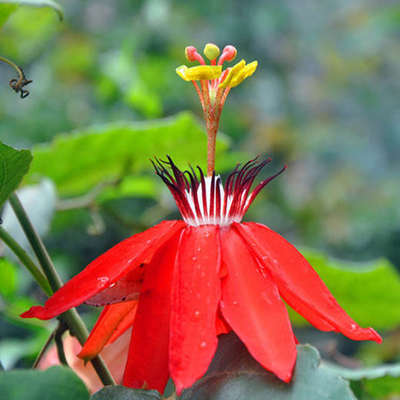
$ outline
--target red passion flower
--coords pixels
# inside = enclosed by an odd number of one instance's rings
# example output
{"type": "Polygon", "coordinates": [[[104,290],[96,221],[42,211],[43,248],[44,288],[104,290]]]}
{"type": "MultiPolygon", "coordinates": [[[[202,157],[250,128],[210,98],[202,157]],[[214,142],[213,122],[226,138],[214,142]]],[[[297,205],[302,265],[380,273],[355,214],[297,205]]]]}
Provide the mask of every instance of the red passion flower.
{"type": "MultiPolygon", "coordinates": [[[[260,364],[285,382],[290,382],[296,359],[296,339],[293,333],[284,301],[319,330],[339,332],[354,340],[372,340],[381,343],[381,337],[371,328],[361,328],[339,305],[329,290],[303,256],[281,236],[266,226],[252,222],[242,222],[243,216],[261,189],[285,169],[252,187],[256,176],[270,160],[260,161],[256,159],[234,169],[224,182],[213,171],[213,161],[207,165],[212,173],[205,176],[199,167],[197,175],[193,169],[181,171],[168,156],[167,160],[154,160],[155,170],[171,191],[183,220],[165,221],[118,244],[96,259],[67,283],[41,306],[35,306],[21,316],[49,319],[83,303],[105,307],[79,356],[87,360],[95,356],[107,344],[111,342],[132,326],[131,342],[123,380],[124,385],[135,388],[148,388],[163,391],[170,376],[174,380],[178,394],[205,374],[217,348],[219,335],[233,330],[260,364]]],[[[206,91],[211,88],[201,81],[206,91]]],[[[239,76],[244,79],[247,72],[239,76]]]]}

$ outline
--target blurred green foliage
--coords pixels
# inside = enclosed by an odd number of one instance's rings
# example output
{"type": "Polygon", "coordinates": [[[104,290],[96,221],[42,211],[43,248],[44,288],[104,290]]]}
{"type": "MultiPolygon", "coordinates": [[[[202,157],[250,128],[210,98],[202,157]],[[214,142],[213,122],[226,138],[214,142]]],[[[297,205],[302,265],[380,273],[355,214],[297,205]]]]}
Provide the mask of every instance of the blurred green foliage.
{"type": "MultiPolygon", "coordinates": [[[[58,136],[52,144],[35,146],[33,150],[34,160],[27,178],[28,182],[39,177],[47,177],[53,180],[61,196],[71,196],[84,193],[91,189],[97,184],[114,181],[118,179],[124,179],[133,174],[137,175],[142,170],[148,170],[151,165],[150,160],[160,156],[164,160],[166,155],[173,154],[173,160],[184,168],[188,168],[187,159],[194,165],[204,165],[204,154],[199,153],[198,149],[206,146],[206,139],[200,125],[190,114],[183,113],[175,117],[159,121],[128,123],[121,122],[90,128],[68,135],[58,136]],[[177,147],[180,151],[175,156],[174,152],[177,147]]],[[[217,158],[228,146],[220,138],[217,149],[217,158]]],[[[124,195],[129,195],[125,190],[124,195]]]]}
{"type": "Polygon", "coordinates": [[[45,371],[31,370],[17,370],[4,372],[0,372],[0,396],[4,399],[17,400],[21,399],[34,400],[51,400],[55,399],[64,400],[74,399],[79,400],[89,400],[89,394],[87,389],[84,384],[71,369],[64,367],[59,366],[50,368],[45,371]]]}
{"type": "MultiPolygon", "coordinates": [[[[289,169],[261,194],[245,218],[267,224],[297,245],[318,249],[304,252],[342,305],[360,323],[388,331],[388,347],[373,346],[357,353],[362,360],[387,361],[399,360],[399,280],[394,268],[400,268],[400,160],[397,153],[400,143],[399,105],[400,85],[400,4],[394,0],[369,1],[359,0],[301,1],[201,1],[148,0],[137,1],[77,0],[59,1],[65,13],[61,24],[51,1],[29,1],[34,7],[16,6],[28,1],[0,2],[0,54],[20,64],[30,80],[30,96],[21,100],[6,84],[17,75],[8,65],[0,64],[0,140],[12,146],[32,148],[34,160],[24,185],[36,184],[44,178],[51,178],[57,191],[54,219],[44,221],[45,240],[64,280],[82,269],[85,264],[123,238],[166,218],[178,218],[177,210],[166,188],[154,174],[149,158],[169,155],[181,165],[204,165],[206,146],[200,106],[192,86],[176,77],[175,67],[185,62],[183,47],[193,44],[200,49],[207,42],[237,45],[239,58],[260,61],[256,75],[230,93],[222,117],[217,167],[223,175],[238,162],[244,162],[258,154],[272,155],[274,163],[260,180],[287,162],[289,169]],[[334,262],[330,255],[358,262],[334,262]]],[[[7,366],[29,366],[52,325],[18,319],[18,313],[43,298],[28,276],[9,261],[0,261],[1,318],[0,323],[0,358],[7,366]]],[[[360,398],[387,397],[399,391],[395,378],[385,377],[363,383],[360,398]]],[[[54,202],[43,192],[28,201],[35,210],[54,202]]],[[[341,352],[354,355],[354,348],[337,338],[341,352]]],[[[293,314],[294,321],[301,327],[305,322],[293,314]]],[[[88,320],[94,321],[93,311],[86,313],[88,320]]]]}
{"type": "Polygon", "coordinates": [[[4,203],[12,192],[17,189],[23,177],[27,172],[29,168],[32,158],[30,151],[24,150],[18,151],[9,146],[0,143],[0,161],[1,159],[0,168],[0,206],[4,203]]]}
{"type": "MultiPolygon", "coordinates": [[[[247,3],[220,1],[217,5],[210,1],[199,4],[193,0],[182,4],[172,1],[151,0],[132,3],[126,0],[113,5],[106,1],[75,1],[61,2],[65,9],[66,21],[60,25],[53,10],[19,7],[4,26],[0,38],[0,52],[21,64],[34,82],[31,87],[35,93],[23,101],[11,96],[5,86],[0,96],[0,137],[10,145],[25,146],[52,140],[57,134],[77,130],[82,131],[95,124],[144,120],[173,115],[178,111],[189,109],[201,116],[201,111],[192,87],[175,76],[174,68],[184,62],[183,49],[188,43],[200,47],[209,40],[222,45],[229,43],[237,45],[240,57],[259,60],[260,66],[254,78],[232,91],[223,114],[222,130],[233,138],[232,147],[250,154],[266,153],[273,156],[278,168],[285,161],[289,166],[287,172],[250,211],[249,218],[257,219],[290,236],[296,243],[325,249],[338,256],[357,259],[387,256],[397,265],[400,257],[397,251],[400,241],[398,197],[400,189],[398,184],[399,165],[396,149],[400,141],[398,118],[399,46],[398,42],[400,6],[395,2],[385,0],[377,4],[367,2],[335,0],[321,6],[316,0],[307,1],[304,6],[288,1],[276,3],[253,0],[247,3]]],[[[173,155],[191,160],[191,154],[177,148],[173,155]]],[[[11,76],[7,66],[0,66],[0,76],[11,76]]]]}
{"type": "MultiPolygon", "coordinates": [[[[389,330],[400,326],[400,307],[396,307],[400,302],[400,279],[395,267],[383,259],[365,263],[352,263],[329,259],[324,254],[308,250],[302,252],[343,308],[362,326],[372,326],[377,329],[389,330]]],[[[305,323],[304,319],[297,314],[293,312],[291,318],[299,327],[305,323]]]]}

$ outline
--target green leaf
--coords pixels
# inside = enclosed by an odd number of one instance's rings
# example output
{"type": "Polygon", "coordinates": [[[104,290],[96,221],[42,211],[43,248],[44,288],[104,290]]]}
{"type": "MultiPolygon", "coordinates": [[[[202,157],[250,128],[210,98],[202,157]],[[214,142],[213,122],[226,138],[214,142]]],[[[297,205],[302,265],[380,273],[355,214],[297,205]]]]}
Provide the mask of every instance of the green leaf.
{"type": "Polygon", "coordinates": [[[316,349],[308,345],[298,345],[298,357],[292,382],[288,384],[281,381],[272,374],[263,369],[251,356],[237,337],[232,334],[221,336],[219,348],[207,374],[191,388],[183,392],[180,400],[235,400],[240,399],[263,400],[269,399],[284,400],[356,400],[347,382],[331,372],[319,367],[320,358],[316,349]]]}
{"type": "Polygon", "coordinates": [[[373,379],[380,378],[386,376],[396,377],[400,377],[400,363],[383,365],[373,367],[352,369],[347,368],[331,363],[327,362],[323,362],[323,367],[328,370],[346,379],[350,380],[373,379]]]}
{"type": "MultiPolygon", "coordinates": [[[[29,6],[34,7],[42,8],[43,7],[49,7],[53,9],[58,15],[61,21],[63,18],[63,9],[59,4],[52,0],[0,0],[0,28],[1,26],[1,16],[2,12],[1,10],[5,7],[29,6]]],[[[12,12],[16,10],[14,9],[12,12]]]]}
{"type": "Polygon", "coordinates": [[[371,396],[370,398],[377,399],[390,399],[394,400],[399,399],[400,391],[400,379],[388,376],[386,376],[381,378],[372,380],[365,380],[363,383],[363,390],[371,396]]]}
{"type": "Polygon", "coordinates": [[[132,389],[122,386],[115,386],[111,387],[106,387],[94,394],[91,398],[91,400],[162,400],[158,392],[153,390],[150,391],[146,390],[136,390],[132,389]]]}
{"type": "Polygon", "coordinates": [[[25,400],[89,400],[89,395],[88,390],[84,384],[71,369],[64,367],[56,366],[43,371],[35,370],[16,370],[0,372],[0,399],[25,400]]]}
{"type": "Polygon", "coordinates": [[[11,14],[15,12],[18,7],[16,4],[1,4],[1,0],[0,2],[0,28],[3,26],[10,16],[11,14]]]}
{"type": "Polygon", "coordinates": [[[328,370],[346,379],[354,381],[362,381],[358,388],[361,392],[365,392],[374,398],[382,398],[394,394],[400,394],[400,380],[398,379],[400,376],[400,363],[394,364],[389,364],[365,368],[350,369],[328,362],[323,362],[322,364],[324,369],[328,370]]]}
{"type": "Polygon", "coordinates": [[[106,201],[118,198],[134,196],[137,197],[149,197],[147,198],[155,197],[158,191],[157,188],[158,188],[157,184],[160,183],[152,177],[136,176],[129,176],[124,179],[121,182],[117,187],[110,187],[105,189],[102,193],[99,200],[102,201],[106,201]]]}
{"type": "Polygon", "coordinates": [[[14,295],[16,291],[17,285],[17,270],[15,266],[11,263],[4,259],[0,259],[0,295],[4,297],[4,298],[8,298],[14,295]]]}
{"type": "Polygon", "coordinates": [[[17,188],[23,177],[28,171],[32,158],[30,151],[26,150],[17,150],[0,142],[0,207],[13,191],[17,188]]]}
{"type": "MultiPolygon", "coordinates": [[[[381,259],[366,263],[356,263],[334,260],[316,251],[306,250],[302,252],[331,291],[342,307],[362,326],[372,326],[377,329],[391,329],[397,327],[400,323],[400,307],[394,306],[400,303],[400,278],[393,265],[385,259],[381,259]]],[[[298,326],[303,326],[308,323],[295,312],[290,311],[293,323],[298,326]]]]}
{"type": "MultiPolygon", "coordinates": [[[[33,182],[38,176],[46,176],[52,179],[61,195],[68,196],[79,194],[88,190],[101,182],[111,181],[126,175],[126,171],[133,172],[145,169],[153,169],[149,159],[157,156],[163,158],[169,153],[177,164],[186,167],[188,163],[204,165],[203,151],[206,147],[206,137],[202,127],[190,113],[182,113],[174,117],[150,122],[136,122],[114,123],[90,128],[70,134],[58,136],[51,144],[38,146],[33,149],[34,159],[27,181],[33,182]]],[[[227,149],[227,144],[220,139],[217,144],[217,154],[227,149]]]]}

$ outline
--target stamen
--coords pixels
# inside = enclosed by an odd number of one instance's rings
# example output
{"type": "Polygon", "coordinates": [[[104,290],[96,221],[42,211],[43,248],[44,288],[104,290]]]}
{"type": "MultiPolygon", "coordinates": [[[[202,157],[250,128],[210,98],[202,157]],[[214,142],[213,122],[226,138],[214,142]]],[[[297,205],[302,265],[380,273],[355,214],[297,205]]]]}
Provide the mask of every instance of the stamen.
{"type": "Polygon", "coordinates": [[[184,64],[176,68],[176,72],[183,80],[192,82],[199,97],[203,111],[207,133],[207,177],[211,177],[215,168],[216,138],[218,130],[221,113],[227,97],[232,87],[238,86],[241,82],[254,73],[257,67],[256,61],[246,65],[244,59],[234,66],[225,70],[222,69],[224,62],[234,60],[237,53],[236,47],[229,45],[224,47],[221,56],[219,47],[212,43],[207,43],[203,51],[209,65],[207,65],[204,59],[193,45],[185,48],[185,54],[188,61],[192,62],[197,61],[201,65],[189,67],[184,64]]]}

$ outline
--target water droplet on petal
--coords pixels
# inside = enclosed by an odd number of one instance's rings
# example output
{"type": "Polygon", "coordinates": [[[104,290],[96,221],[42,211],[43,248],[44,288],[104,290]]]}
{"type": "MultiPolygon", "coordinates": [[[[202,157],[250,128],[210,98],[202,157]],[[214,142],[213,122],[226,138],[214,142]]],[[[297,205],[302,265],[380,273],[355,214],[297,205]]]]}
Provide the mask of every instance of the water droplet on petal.
{"type": "Polygon", "coordinates": [[[200,315],[200,311],[196,310],[194,313],[195,317],[199,317],[200,315]]]}
{"type": "Polygon", "coordinates": [[[201,349],[202,348],[205,348],[207,345],[208,344],[204,341],[203,340],[200,344],[201,349]]]}
{"type": "Polygon", "coordinates": [[[357,326],[356,324],[352,323],[351,326],[351,330],[356,330],[357,326]]]}
{"type": "Polygon", "coordinates": [[[98,287],[104,287],[107,283],[109,280],[109,278],[107,277],[99,277],[97,278],[98,282],[98,287]]]}
{"type": "Polygon", "coordinates": [[[234,305],[238,305],[238,301],[235,300],[231,303],[234,305]]]}
{"type": "Polygon", "coordinates": [[[197,252],[201,252],[201,248],[199,246],[197,249],[197,252]]]}
{"type": "Polygon", "coordinates": [[[194,261],[198,260],[197,259],[197,257],[193,256],[192,259],[194,261]]]}
{"type": "Polygon", "coordinates": [[[150,239],[145,242],[148,244],[149,244],[153,241],[150,239]]]}
{"type": "Polygon", "coordinates": [[[109,287],[111,288],[116,286],[116,283],[115,282],[111,284],[110,285],[109,287]]]}

